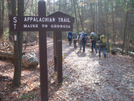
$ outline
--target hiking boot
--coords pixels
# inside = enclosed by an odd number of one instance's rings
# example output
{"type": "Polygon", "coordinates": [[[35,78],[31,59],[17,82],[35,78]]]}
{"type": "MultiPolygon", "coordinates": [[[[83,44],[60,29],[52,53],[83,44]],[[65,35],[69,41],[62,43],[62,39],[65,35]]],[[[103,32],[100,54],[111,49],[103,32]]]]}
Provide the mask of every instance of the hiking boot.
{"type": "Polygon", "coordinates": [[[105,59],[106,58],[106,54],[104,54],[105,59]]]}

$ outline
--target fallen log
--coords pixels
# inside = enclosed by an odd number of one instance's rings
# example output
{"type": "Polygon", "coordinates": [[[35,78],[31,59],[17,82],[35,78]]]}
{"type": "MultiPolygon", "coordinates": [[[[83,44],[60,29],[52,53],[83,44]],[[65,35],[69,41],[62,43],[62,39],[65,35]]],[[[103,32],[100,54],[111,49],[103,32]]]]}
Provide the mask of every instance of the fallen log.
{"type": "MultiPolygon", "coordinates": [[[[113,53],[113,51],[116,55],[116,52],[121,53],[122,53],[122,49],[120,48],[114,48],[110,49],[111,53],[113,53]]],[[[128,51],[128,55],[131,55],[129,56],[134,57],[134,52],[128,51]]],[[[123,54],[125,54],[125,50],[123,50],[123,54]]]]}
{"type": "Polygon", "coordinates": [[[134,57],[134,52],[132,52],[128,51],[128,54],[132,57],[134,57]]]}
{"type": "MultiPolygon", "coordinates": [[[[9,52],[1,52],[0,50],[0,60],[13,60],[14,56],[13,58],[13,53],[9,52]]],[[[25,53],[27,52],[22,52],[22,57],[25,53]]]]}
{"type": "Polygon", "coordinates": [[[5,60],[13,60],[13,53],[5,52],[0,52],[0,59],[5,60]]]}

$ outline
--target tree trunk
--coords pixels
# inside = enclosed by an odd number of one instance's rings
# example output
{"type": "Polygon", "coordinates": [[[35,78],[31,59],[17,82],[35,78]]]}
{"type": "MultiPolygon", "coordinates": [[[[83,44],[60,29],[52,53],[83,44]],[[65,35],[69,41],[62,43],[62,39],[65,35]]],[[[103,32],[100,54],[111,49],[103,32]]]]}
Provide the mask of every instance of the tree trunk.
{"type": "Polygon", "coordinates": [[[92,5],[92,3],[90,3],[90,8],[91,20],[92,21],[91,24],[92,28],[91,31],[94,32],[95,32],[94,27],[94,15],[92,5]]]}
{"type": "Polygon", "coordinates": [[[82,25],[82,29],[84,32],[84,18],[83,20],[84,16],[84,6],[83,8],[84,4],[83,0],[81,0],[82,4],[81,13],[81,17],[82,21],[81,19],[82,25]]]}
{"type": "Polygon", "coordinates": [[[98,3],[98,23],[99,33],[103,34],[102,33],[102,22],[101,24],[102,20],[102,14],[103,16],[102,11],[102,0],[99,0],[98,3]]]}
{"type": "MultiPolygon", "coordinates": [[[[15,47],[17,52],[16,55],[17,53],[18,57],[17,56],[18,60],[13,62],[17,62],[18,65],[17,66],[16,68],[15,66],[14,75],[13,83],[15,87],[19,87],[21,83],[20,84],[21,76],[21,68],[22,54],[22,44],[23,36],[23,32],[17,32],[17,39],[16,44],[17,44],[19,45],[15,47]]],[[[18,3],[18,16],[23,16],[24,14],[24,0],[19,0],[18,3]]]]}
{"type": "Polygon", "coordinates": [[[113,34],[112,32],[113,36],[113,41],[115,45],[116,34],[114,30],[114,15],[113,11],[114,7],[113,9],[113,4],[114,0],[112,0],[112,9],[111,7],[112,11],[112,26],[113,32],[112,30],[113,34]]]}
{"type": "Polygon", "coordinates": [[[75,13],[75,22],[76,20],[75,25],[76,23],[77,34],[79,34],[78,25],[77,17],[76,8],[75,10],[76,3],[75,2],[77,1],[73,0],[73,4],[75,13]]]}
{"type": "Polygon", "coordinates": [[[71,1],[71,15],[72,17],[72,12],[73,8],[72,3],[73,5],[72,0],[71,1]]]}
{"type": "Polygon", "coordinates": [[[55,0],[53,0],[53,12],[55,12],[55,0]]]}
{"type": "MultiPolygon", "coordinates": [[[[11,0],[7,0],[7,4],[8,4],[8,22],[9,22],[10,19],[9,19],[11,15],[12,9],[11,9],[11,0]]],[[[13,41],[13,38],[12,38],[13,37],[13,33],[12,32],[10,32],[10,30],[9,30],[9,39],[10,41],[13,41]]],[[[9,23],[8,23],[9,24],[9,23]]]]}
{"type": "Polygon", "coordinates": [[[2,0],[2,32],[4,36],[3,29],[3,28],[4,24],[3,26],[4,20],[4,0],[2,0]]]}
{"type": "MultiPolygon", "coordinates": [[[[18,42],[16,41],[14,41],[14,71],[13,84],[15,87],[20,87],[18,86],[22,83],[20,83],[20,78],[19,74],[21,73],[18,72],[19,64],[19,60],[18,62],[19,58],[19,54],[18,47],[18,42]]],[[[12,16],[16,16],[16,0],[12,0],[11,3],[12,1],[12,16]]],[[[17,33],[15,32],[12,33],[14,34],[12,35],[17,36],[17,33]]],[[[15,39],[14,38],[14,40],[15,40],[15,39]]]]}
{"type": "Polygon", "coordinates": [[[64,10],[66,13],[67,15],[68,13],[66,7],[67,9],[67,1],[65,0],[64,8],[65,6],[64,10]]]}
{"type": "Polygon", "coordinates": [[[98,10],[97,2],[99,1],[96,0],[96,7],[94,8],[96,8],[95,12],[96,12],[95,16],[96,15],[95,20],[96,22],[95,21],[96,26],[95,30],[97,31],[94,32],[98,33],[98,17],[97,8],[98,10]]]}
{"type": "Polygon", "coordinates": [[[2,37],[2,23],[1,25],[2,19],[1,13],[2,11],[1,7],[2,5],[2,1],[0,1],[0,40],[2,37]]]}
{"type": "Polygon", "coordinates": [[[107,39],[107,44],[108,42],[107,47],[109,53],[110,50],[109,48],[110,44],[109,42],[110,34],[108,31],[108,25],[109,27],[108,22],[108,6],[106,5],[109,5],[107,1],[105,1],[105,8],[104,6],[105,10],[105,28],[106,36],[105,36],[107,39]]]}
{"type": "MultiPolygon", "coordinates": [[[[83,20],[80,14],[80,12],[77,1],[75,2],[78,10],[79,17],[82,29],[84,32],[83,21],[83,20]]],[[[76,8],[75,7],[75,9],[76,9],[76,8]]]]}
{"type": "Polygon", "coordinates": [[[59,11],[61,11],[61,0],[59,0],[59,11]]]}
{"type": "Polygon", "coordinates": [[[126,37],[126,33],[127,21],[127,14],[125,12],[124,17],[124,30],[123,41],[122,54],[123,56],[123,52],[125,45],[125,43],[126,39],[125,41],[126,37]]]}
{"type": "Polygon", "coordinates": [[[1,0],[0,3],[0,40],[4,34],[3,31],[3,27],[4,15],[4,0],[1,0]]]}

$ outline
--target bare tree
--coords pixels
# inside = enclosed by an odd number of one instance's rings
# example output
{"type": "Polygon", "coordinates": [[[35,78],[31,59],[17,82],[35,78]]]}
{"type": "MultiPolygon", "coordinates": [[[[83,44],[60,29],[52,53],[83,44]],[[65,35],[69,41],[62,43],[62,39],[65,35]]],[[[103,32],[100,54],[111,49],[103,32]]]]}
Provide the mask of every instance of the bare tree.
{"type": "Polygon", "coordinates": [[[82,17],[80,13],[80,11],[77,1],[75,2],[76,4],[76,6],[78,10],[78,13],[80,21],[81,26],[83,31],[84,31],[83,21],[82,17]]]}
{"type": "Polygon", "coordinates": [[[75,19],[76,23],[75,21],[77,32],[78,34],[79,32],[78,27],[78,23],[76,10],[75,8],[76,4],[76,2],[77,1],[73,0],[73,4],[75,13],[75,19]]]}
{"type": "Polygon", "coordinates": [[[113,6],[114,0],[111,1],[111,5],[112,9],[111,7],[112,13],[112,28],[113,40],[114,44],[115,44],[116,32],[115,34],[114,27],[114,12],[113,11],[114,7],[113,6]]]}
{"type": "MultiPolygon", "coordinates": [[[[22,54],[22,44],[23,36],[23,32],[17,32],[17,36],[16,47],[15,45],[16,49],[15,47],[16,51],[15,49],[16,53],[17,56],[16,57],[17,60],[13,62],[17,64],[14,69],[14,73],[13,84],[15,87],[19,87],[21,83],[20,81],[21,77],[21,68],[22,54]]],[[[24,14],[24,0],[18,0],[18,16],[23,16],[24,14]]],[[[15,0],[14,1],[15,3],[15,0]]]]}

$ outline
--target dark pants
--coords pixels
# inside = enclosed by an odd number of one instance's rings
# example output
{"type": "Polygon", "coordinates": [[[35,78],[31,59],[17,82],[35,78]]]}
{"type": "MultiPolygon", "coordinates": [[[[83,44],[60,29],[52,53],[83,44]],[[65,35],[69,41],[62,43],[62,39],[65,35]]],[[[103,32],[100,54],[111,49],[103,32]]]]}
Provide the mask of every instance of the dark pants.
{"type": "Polygon", "coordinates": [[[105,46],[100,46],[99,49],[99,57],[101,57],[101,49],[103,51],[104,57],[106,55],[105,48],[105,46]]]}
{"type": "Polygon", "coordinates": [[[68,38],[69,45],[71,45],[72,41],[72,39],[68,38]]]}
{"type": "Polygon", "coordinates": [[[74,48],[77,48],[76,43],[78,42],[74,40],[73,42],[74,44],[74,48]]]}
{"type": "Polygon", "coordinates": [[[85,52],[85,46],[86,42],[82,40],[81,42],[83,47],[83,52],[85,52]]]}
{"type": "Polygon", "coordinates": [[[92,41],[92,51],[93,53],[93,49],[94,47],[96,52],[97,51],[96,42],[94,41],[92,41]]]}

